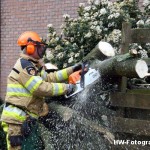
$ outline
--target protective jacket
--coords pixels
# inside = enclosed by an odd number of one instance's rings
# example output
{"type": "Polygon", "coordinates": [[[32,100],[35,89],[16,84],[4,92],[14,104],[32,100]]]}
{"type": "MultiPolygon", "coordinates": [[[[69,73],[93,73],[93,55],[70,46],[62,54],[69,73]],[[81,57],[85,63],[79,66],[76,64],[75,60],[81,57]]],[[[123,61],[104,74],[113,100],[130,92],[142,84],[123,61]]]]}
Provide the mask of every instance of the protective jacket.
{"type": "Polygon", "coordinates": [[[59,71],[53,72],[48,74],[44,69],[43,67],[39,67],[38,62],[38,60],[32,58],[27,55],[23,54],[21,54],[21,56],[17,61],[13,68],[8,77],[7,84],[7,89],[5,101],[6,101],[6,106],[4,107],[1,118],[2,121],[10,123],[21,124],[26,119],[26,115],[29,114],[34,117],[38,117],[42,112],[43,114],[45,104],[44,101],[44,97],[47,96],[51,96],[62,95],[66,93],[68,86],[67,84],[61,82],[66,80],[68,77],[73,71],[72,67],[67,68],[59,71]],[[7,105],[8,104],[13,104],[11,105],[7,105]]]}

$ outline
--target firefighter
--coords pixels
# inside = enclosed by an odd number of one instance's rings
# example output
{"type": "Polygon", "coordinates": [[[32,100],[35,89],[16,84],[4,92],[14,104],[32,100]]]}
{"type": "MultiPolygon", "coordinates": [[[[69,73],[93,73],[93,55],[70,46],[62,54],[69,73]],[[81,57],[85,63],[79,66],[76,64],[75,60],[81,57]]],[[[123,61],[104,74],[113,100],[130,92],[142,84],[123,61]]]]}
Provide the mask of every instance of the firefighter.
{"type": "Polygon", "coordinates": [[[73,66],[62,70],[51,73],[47,73],[42,64],[41,66],[40,60],[46,52],[47,45],[41,41],[41,39],[37,33],[32,31],[28,31],[21,34],[18,39],[17,43],[21,48],[22,52],[19,58],[9,74],[7,81],[7,88],[5,100],[5,105],[3,109],[2,115],[1,117],[3,130],[6,132],[7,148],[8,150],[31,149],[44,149],[42,141],[39,134],[37,132],[37,121],[40,116],[45,116],[49,112],[47,104],[43,101],[45,96],[54,96],[63,95],[72,92],[74,89],[74,85],[62,83],[63,81],[67,80],[69,75],[76,71],[81,70],[81,65],[79,64],[73,66]],[[31,133],[35,133],[34,140],[39,141],[34,145],[32,142],[30,137],[31,133]],[[30,145],[25,144],[29,141],[30,145]]]}

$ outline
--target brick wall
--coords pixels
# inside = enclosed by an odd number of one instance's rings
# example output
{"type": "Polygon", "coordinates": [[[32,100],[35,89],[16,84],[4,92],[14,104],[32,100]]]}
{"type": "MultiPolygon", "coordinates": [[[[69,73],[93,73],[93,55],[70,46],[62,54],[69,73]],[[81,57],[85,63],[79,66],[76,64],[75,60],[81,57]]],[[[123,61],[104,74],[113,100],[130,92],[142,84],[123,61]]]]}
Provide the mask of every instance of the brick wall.
{"type": "Polygon", "coordinates": [[[77,13],[76,11],[79,4],[80,3],[85,3],[88,1],[86,0],[1,0],[1,50],[0,48],[1,57],[0,88],[0,96],[4,99],[6,88],[6,79],[13,66],[17,59],[19,55],[20,50],[16,43],[18,36],[23,32],[28,30],[32,30],[38,32],[42,37],[46,37],[47,29],[47,24],[51,23],[54,24],[55,28],[58,30],[63,21],[63,17],[62,16],[66,13],[71,15],[71,17],[76,17],[77,13]]]}

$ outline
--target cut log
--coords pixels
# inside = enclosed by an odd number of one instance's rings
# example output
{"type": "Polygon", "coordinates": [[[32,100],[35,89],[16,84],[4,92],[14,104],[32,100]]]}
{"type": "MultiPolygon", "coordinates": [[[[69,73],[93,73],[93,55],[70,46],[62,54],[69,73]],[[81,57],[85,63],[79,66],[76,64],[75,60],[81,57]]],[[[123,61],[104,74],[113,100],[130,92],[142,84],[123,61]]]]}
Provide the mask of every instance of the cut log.
{"type": "Polygon", "coordinates": [[[148,72],[148,67],[147,63],[143,60],[139,60],[138,58],[130,58],[128,54],[124,54],[126,55],[120,55],[107,59],[103,61],[96,61],[96,64],[94,61],[94,67],[99,69],[100,72],[102,77],[111,76],[123,76],[131,78],[143,78],[149,75],[148,72]]]}
{"type": "Polygon", "coordinates": [[[73,118],[74,118],[76,123],[84,125],[86,127],[98,132],[104,136],[104,138],[105,138],[111,143],[113,143],[114,139],[114,135],[107,129],[103,127],[99,124],[93,122],[81,116],[74,110],[68,107],[56,104],[57,103],[50,103],[49,105],[51,110],[53,110],[57,112],[62,118],[64,121],[68,121],[73,118]]]}
{"type": "Polygon", "coordinates": [[[95,60],[96,59],[103,60],[109,57],[115,56],[115,51],[111,45],[109,43],[100,41],[92,51],[88,54],[86,54],[88,55],[84,57],[84,60],[95,60]]]}
{"type": "Polygon", "coordinates": [[[145,61],[143,60],[138,60],[136,64],[135,69],[137,73],[140,78],[145,78],[143,77],[147,76],[148,72],[148,67],[145,61]]]}
{"type": "Polygon", "coordinates": [[[94,68],[97,67],[102,75],[103,76],[122,76],[132,78],[143,78],[147,76],[149,76],[148,71],[148,65],[147,61],[149,60],[142,60],[138,58],[137,57],[138,52],[134,49],[129,50],[129,53],[124,54],[115,56],[115,52],[113,48],[109,43],[105,42],[99,42],[96,46],[88,55],[83,58],[83,61],[89,60],[90,61],[93,63],[96,59],[100,61],[96,66],[93,65],[94,68]]]}

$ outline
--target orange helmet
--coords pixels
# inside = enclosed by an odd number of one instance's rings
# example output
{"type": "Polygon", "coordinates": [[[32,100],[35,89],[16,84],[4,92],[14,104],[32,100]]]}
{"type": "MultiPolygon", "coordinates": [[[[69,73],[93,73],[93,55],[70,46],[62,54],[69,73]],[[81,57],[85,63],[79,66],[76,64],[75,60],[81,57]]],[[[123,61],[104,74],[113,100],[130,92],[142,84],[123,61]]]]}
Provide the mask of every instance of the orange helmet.
{"type": "Polygon", "coordinates": [[[25,46],[26,48],[26,50],[27,54],[32,55],[35,51],[35,45],[38,46],[38,50],[37,51],[40,58],[42,58],[46,50],[46,48],[47,48],[45,43],[43,43],[39,36],[36,32],[31,31],[27,31],[23,33],[22,33],[19,37],[17,42],[19,46],[21,46],[22,51],[23,50],[25,46]],[[41,50],[40,45],[44,45],[43,46],[41,50]]]}
{"type": "Polygon", "coordinates": [[[28,45],[28,43],[29,41],[27,40],[32,39],[34,41],[41,42],[40,36],[35,32],[31,31],[27,31],[23,33],[19,36],[17,43],[19,46],[24,46],[28,45]]]}

